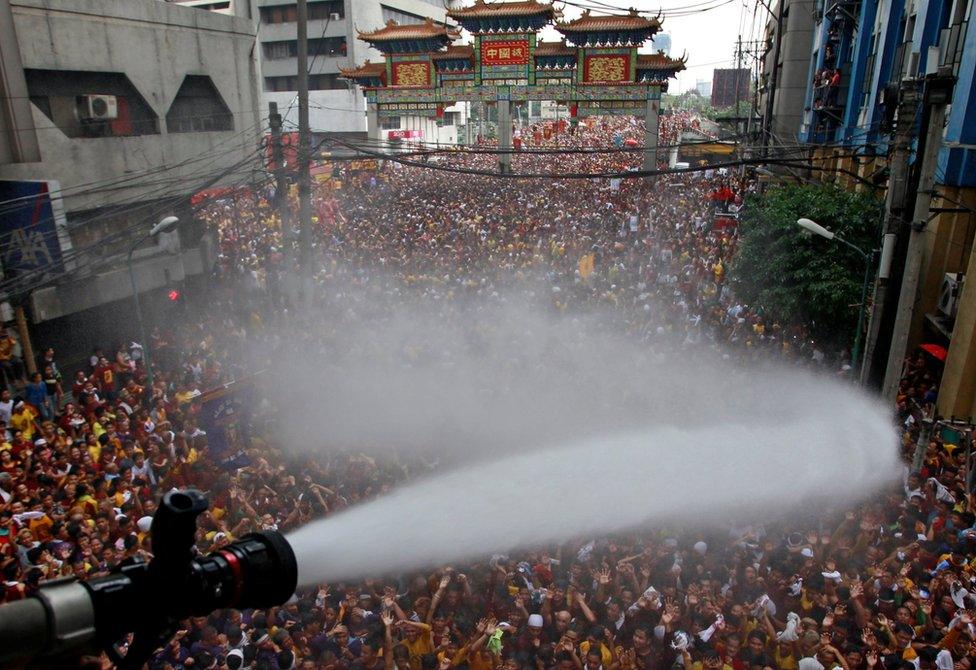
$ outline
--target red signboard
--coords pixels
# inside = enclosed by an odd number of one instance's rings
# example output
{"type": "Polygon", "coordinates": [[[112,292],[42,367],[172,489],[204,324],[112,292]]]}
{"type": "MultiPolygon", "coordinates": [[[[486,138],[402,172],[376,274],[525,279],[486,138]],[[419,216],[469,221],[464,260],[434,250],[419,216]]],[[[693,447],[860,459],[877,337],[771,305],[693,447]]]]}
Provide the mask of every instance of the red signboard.
{"type": "Polygon", "coordinates": [[[589,55],[584,58],[584,83],[619,83],[631,81],[630,70],[630,55],[617,54],[619,55],[589,55]]]}
{"type": "Polygon", "coordinates": [[[426,61],[411,61],[407,62],[396,62],[392,64],[393,86],[405,86],[422,87],[431,85],[430,72],[430,63],[426,61]]]}
{"type": "Polygon", "coordinates": [[[423,139],[423,130],[417,129],[412,129],[408,130],[404,129],[398,130],[388,130],[388,139],[392,140],[403,139],[423,139]]]}
{"type": "Polygon", "coordinates": [[[481,41],[481,65],[522,65],[528,63],[529,51],[529,40],[481,41]]]}

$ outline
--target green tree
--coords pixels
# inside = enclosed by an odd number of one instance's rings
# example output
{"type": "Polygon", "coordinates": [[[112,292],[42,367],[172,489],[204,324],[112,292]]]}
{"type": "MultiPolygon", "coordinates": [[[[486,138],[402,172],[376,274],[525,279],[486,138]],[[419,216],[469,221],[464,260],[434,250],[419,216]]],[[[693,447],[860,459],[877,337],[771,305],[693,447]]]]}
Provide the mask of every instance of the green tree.
{"type": "Polygon", "coordinates": [[[872,196],[845,191],[833,185],[807,186],[788,185],[769,188],[764,194],[747,197],[741,216],[738,247],[730,269],[730,277],[737,295],[749,305],[762,306],[769,318],[783,324],[801,323],[809,327],[813,335],[822,341],[849,346],[853,339],[864,273],[864,261],[860,255],[843,245],[802,231],[795,223],[798,218],[804,217],[812,219],[865,251],[870,251],[876,246],[880,235],[881,202],[872,196]]]}
{"type": "Polygon", "coordinates": [[[735,105],[715,110],[716,119],[720,120],[725,117],[748,117],[752,112],[752,104],[751,100],[741,100],[735,105]]]}

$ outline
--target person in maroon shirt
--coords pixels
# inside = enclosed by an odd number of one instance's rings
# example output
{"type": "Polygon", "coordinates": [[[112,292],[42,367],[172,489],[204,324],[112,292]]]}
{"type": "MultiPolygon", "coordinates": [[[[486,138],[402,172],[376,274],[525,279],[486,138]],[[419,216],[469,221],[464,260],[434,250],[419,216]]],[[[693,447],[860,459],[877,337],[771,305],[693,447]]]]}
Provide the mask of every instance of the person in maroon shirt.
{"type": "Polygon", "coordinates": [[[115,377],[115,373],[112,364],[102,355],[95,367],[92,377],[97,385],[99,390],[111,400],[114,396],[116,388],[115,377]]]}

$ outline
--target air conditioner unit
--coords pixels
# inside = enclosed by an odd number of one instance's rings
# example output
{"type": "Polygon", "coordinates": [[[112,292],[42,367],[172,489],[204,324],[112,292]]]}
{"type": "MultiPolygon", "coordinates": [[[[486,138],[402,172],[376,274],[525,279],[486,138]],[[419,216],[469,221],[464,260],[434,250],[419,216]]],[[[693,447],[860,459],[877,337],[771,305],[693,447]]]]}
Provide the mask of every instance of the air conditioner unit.
{"type": "Polygon", "coordinates": [[[92,121],[113,120],[117,118],[118,114],[117,100],[115,95],[107,95],[93,94],[80,97],[80,115],[83,120],[92,121]]]}
{"type": "Polygon", "coordinates": [[[958,301],[961,294],[965,276],[963,273],[946,273],[941,284],[937,306],[939,312],[949,318],[954,318],[958,307],[958,301]]]}
{"type": "Polygon", "coordinates": [[[907,61],[906,66],[903,72],[903,78],[914,78],[919,71],[920,54],[917,50],[909,53],[908,61],[907,61]]]}
{"type": "Polygon", "coordinates": [[[338,13],[333,12],[335,13],[330,13],[330,20],[333,21],[338,21],[341,19],[341,15],[338,13]]]}

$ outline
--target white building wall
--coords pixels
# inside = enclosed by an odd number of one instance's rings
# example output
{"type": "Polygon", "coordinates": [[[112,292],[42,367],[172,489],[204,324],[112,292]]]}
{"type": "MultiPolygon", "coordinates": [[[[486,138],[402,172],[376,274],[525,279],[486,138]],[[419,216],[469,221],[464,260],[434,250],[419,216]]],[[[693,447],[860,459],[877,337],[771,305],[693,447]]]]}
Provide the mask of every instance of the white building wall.
{"type": "MultiPolygon", "coordinates": [[[[343,18],[337,21],[327,20],[310,20],[308,27],[309,38],[346,36],[347,50],[344,56],[310,56],[310,75],[339,73],[339,68],[352,67],[365,61],[379,62],[383,60],[382,54],[357,38],[357,31],[368,31],[384,26],[383,6],[420,17],[443,21],[447,21],[445,1],[431,2],[425,0],[345,0],[343,7],[343,18]]],[[[345,89],[323,90],[309,90],[310,130],[322,132],[366,132],[365,102],[361,91],[351,84],[345,89]]],[[[276,101],[286,127],[297,127],[297,108],[296,91],[263,91],[262,109],[266,111],[268,102],[276,101]]],[[[297,75],[297,59],[266,60],[263,56],[263,49],[257,49],[262,79],[261,84],[264,89],[264,77],[297,75]]],[[[261,43],[297,39],[297,25],[293,22],[273,24],[260,24],[257,37],[261,43]]],[[[251,0],[251,14],[256,22],[260,22],[260,7],[296,4],[294,0],[251,0]]]]}

